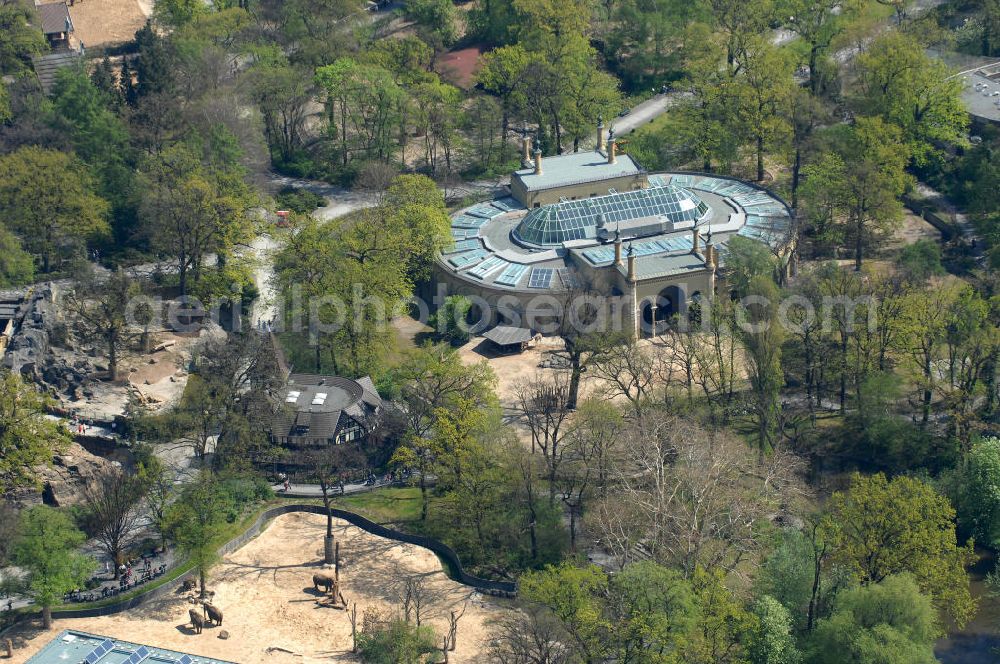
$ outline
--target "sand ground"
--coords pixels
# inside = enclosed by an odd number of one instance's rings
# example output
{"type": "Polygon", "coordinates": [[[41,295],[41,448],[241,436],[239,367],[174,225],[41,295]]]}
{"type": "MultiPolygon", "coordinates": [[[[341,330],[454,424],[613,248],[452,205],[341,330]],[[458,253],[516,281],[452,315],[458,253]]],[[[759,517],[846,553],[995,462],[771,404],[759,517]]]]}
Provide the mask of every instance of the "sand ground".
{"type": "Polygon", "coordinates": [[[69,9],[74,27],[74,37],[77,43],[82,42],[86,48],[124,43],[132,39],[137,31],[144,25],[152,9],[152,2],[146,1],[143,8],[137,0],[75,0],[69,9]]]}
{"type": "MultiPolygon", "coordinates": [[[[215,593],[213,603],[225,613],[222,627],[206,628],[201,635],[193,634],[188,625],[189,593],[180,593],[125,613],[95,618],[57,620],[52,630],[23,629],[12,637],[27,641],[14,651],[13,664],[22,664],[62,629],[72,629],[242,663],[324,662],[357,661],[351,654],[351,627],[347,612],[318,605],[319,593],[313,590],[311,575],[320,568],[325,517],[311,514],[289,514],[276,519],[260,536],[226,558],[214,569],[208,585],[215,593]],[[230,632],[227,641],[217,638],[222,629],[230,632]]],[[[337,519],[334,533],[341,546],[343,592],[350,604],[357,603],[359,629],[364,608],[374,606],[386,611],[398,611],[403,582],[410,577],[420,577],[431,595],[427,621],[440,636],[447,631],[448,612],[466,610],[459,622],[457,650],[449,657],[452,662],[482,662],[482,647],[490,619],[496,617],[509,601],[484,596],[447,578],[436,555],[423,548],[379,538],[337,519]]]]}

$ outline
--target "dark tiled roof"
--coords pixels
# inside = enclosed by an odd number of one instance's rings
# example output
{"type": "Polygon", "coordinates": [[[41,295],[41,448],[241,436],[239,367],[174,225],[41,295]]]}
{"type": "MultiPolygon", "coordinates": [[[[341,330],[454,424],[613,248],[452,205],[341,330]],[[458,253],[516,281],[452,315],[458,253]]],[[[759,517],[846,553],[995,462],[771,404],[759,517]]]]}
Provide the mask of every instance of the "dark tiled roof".
{"type": "Polygon", "coordinates": [[[532,336],[531,330],[527,329],[508,326],[498,326],[493,328],[484,334],[485,338],[499,345],[503,346],[521,343],[525,343],[531,340],[532,336]]]}
{"type": "Polygon", "coordinates": [[[337,431],[353,420],[362,425],[368,425],[382,404],[372,381],[368,376],[353,380],[341,377],[306,374],[291,374],[282,395],[282,408],[272,417],[271,432],[274,437],[298,439],[302,441],[326,441],[335,437],[337,431]]]}
{"type": "Polygon", "coordinates": [[[73,31],[72,23],[67,5],[63,2],[37,5],[36,9],[39,19],[41,30],[46,35],[73,31]]]}

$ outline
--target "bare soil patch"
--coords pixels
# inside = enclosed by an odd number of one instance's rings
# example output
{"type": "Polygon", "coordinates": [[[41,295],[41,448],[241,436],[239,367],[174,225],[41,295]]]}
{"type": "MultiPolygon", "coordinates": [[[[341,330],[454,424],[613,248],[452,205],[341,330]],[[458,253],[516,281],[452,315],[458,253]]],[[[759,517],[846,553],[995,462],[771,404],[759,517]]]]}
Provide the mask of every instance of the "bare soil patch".
{"type": "Polygon", "coordinates": [[[124,43],[132,39],[137,31],[144,25],[152,8],[152,3],[147,7],[148,13],[144,11],[137,0],[77,0],[68,8],[74,25],[74,38],[86,47],[93,47],[124,43]]]}

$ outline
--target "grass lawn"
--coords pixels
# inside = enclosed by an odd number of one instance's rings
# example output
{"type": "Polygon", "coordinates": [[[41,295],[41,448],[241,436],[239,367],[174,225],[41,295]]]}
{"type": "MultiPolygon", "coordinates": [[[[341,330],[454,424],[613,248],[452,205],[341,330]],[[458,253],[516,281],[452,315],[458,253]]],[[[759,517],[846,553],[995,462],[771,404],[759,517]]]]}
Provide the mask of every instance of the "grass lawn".
{"type": "Polygon", "coordinates": [[[380,523],[402,523],[419,521],[421,509],[420,489],[416,487],[390,487],[370,492],[337,498],[334,503],[335,507],[355,512],[373,521],[380,523]]]}

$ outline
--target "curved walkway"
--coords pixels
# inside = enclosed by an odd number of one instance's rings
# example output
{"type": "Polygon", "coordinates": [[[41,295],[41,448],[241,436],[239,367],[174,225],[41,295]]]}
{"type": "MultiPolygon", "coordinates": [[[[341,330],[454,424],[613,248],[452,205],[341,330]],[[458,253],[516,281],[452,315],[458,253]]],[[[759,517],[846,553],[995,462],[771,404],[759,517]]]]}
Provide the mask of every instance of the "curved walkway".
{"type": "MultiPolygon", "coordinates": [[[[335,518],[344,520],[374,535],[392,540],[416,545],[429,549],[441,559],[449,577],[462,584],[491,595],[514,597],[517,592],[516,583],[483,579],[465,572],[457,555],[449,546],[435,539],[402,532],[378,524],[356,513],[335,508],[330,510],[335,518]]],[[[175,592],[189,570],[185,570],[178,578],[123,601],[97,607],[53,610],[53,618],[80,618],[114,614],[139,606],[150,600],[175,592]]],[[[218,552],[222,557],[238,549],[262,532],[271,520],[281,515],[298,512],[326,515],[326,511],[322,506],[303,504],[277,505],[264,511],[245,532],[222,546],[218,552]]]]}

